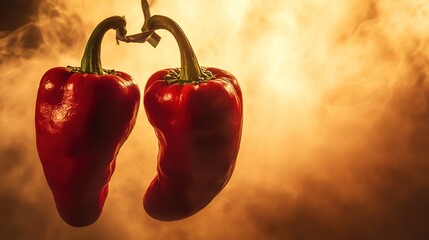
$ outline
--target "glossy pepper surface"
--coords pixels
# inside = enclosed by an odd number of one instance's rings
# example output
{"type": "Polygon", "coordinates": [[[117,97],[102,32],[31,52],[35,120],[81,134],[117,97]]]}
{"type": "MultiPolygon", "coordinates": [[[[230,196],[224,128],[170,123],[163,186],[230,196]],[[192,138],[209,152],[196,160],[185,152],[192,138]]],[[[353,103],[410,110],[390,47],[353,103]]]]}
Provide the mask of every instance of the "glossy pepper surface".
{"type": "Polygon", "coordinates": [[[140,93],[137,85],[130,75],[122,72],[102,69],[100,61],[100,49],[102,38],[107,30],[116,28],[117,34],[126,35],[124,17],[115,16],[105,20],[98,25],[88,41],[80,68],[66,67],[59,67],[51,69],[45,73],[41,80],[37,97],[35,117],[37,148],[47,182],[53,194],[58,212],[65,222],[73,226],[80,227],[90,225],[100,217],[108,191],[108,183],[115,169],[116,157],[121,147],[129,135],[135,123],[140,99],[140,93]]]}
{"type": "Polygon", "coordinates": [[[187,39],[180,27],[172,20],[166,17],[155,15],[150,18],[145,25],[146,30],[166,29],[174,35],[179,45],[181,56],[181,68],[162,70],[152,75],[147,82],[144,94],[144,105],[149,121],[154,128],[159,142],[157,173],[146,192],[144,198],[144,207],[149,215],[159,220],[168,221],[183,219],[196,213],[209,204],[228,182],[234,170],[240,144],[242,125],[242,94],[238,83],[235,77],[226,71],[215,68],[201,68],[187,39]]]}

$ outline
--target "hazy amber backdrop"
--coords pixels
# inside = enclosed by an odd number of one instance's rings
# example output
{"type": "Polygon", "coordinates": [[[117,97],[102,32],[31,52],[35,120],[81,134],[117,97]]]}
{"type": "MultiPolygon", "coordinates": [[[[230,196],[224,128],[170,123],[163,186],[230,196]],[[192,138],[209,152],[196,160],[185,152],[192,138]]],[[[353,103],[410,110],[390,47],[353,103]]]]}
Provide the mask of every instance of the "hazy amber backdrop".
{"type": "MultiPolygon", "coordinates": [[[[62,0],[2,1],[0,5],[0,233],[1,239],[89,239],[172,239],[221,239],[225,240],[244,239],[429,239],[429,81],[429,2],[422,0],[260,0],[150,1],[152,13],[170,16],[182,26],[192,44],[202,66],[223,68],[235,74],[241,85],[244,97],[244,124],[242,144],[235,172],[229,184],[207,208],[186,220],[167,223],[154,220],[147,216],[142,207],[142,195],[156,172],[157,140],[141,106],[136,127],[118,155],[117,168],[110,184],[110,191],[102,216],[94,225],[86,228],[70,228],[58,216],[35,149],[34,108],[38,82],[47,69],[57,66],[78,65],[88,36],[98,22],[112,15],[126,15],[129,33],[138,33],[143,21],[139,0],[112,0],[106,1],[62,0]]],[[[147,44],[116,44],[113,30],[105,36],[102,48],[103,67],[125,71],[132,75],[143,90],[147,77],[161,68],[180,66],[176,42],[168,32],[158,31],[163,38],[156,50],[147,44]]]]}

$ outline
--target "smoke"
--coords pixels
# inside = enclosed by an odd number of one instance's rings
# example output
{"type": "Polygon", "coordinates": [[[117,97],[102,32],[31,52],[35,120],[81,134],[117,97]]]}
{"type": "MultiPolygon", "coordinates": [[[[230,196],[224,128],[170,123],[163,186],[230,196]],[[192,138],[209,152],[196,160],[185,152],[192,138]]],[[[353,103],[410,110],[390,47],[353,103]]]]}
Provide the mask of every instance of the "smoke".
{"type": "MultiPolygon", "coordinates": [[[[2,1],[0,9],[0,68],[2,75],[0,86],[0,126],[2,130],[0,141],[0,234],[6,239],[290,239],[429,239],[429,232],[426,227],[429,217],[429,122],[429,48],[425,46],[429,38],[429,5],[425,1],[411,0],[390,1],[386,0],[282,1],[243,0],[239,1],[189,1],[185,2],[159,1],[150,2],[152,14],[169,15],[182,26],[193,46],[201,65],[223,68],[235,74],[243,90],[245,112],[242,144],[235,172],[229,184],[209,206],[196,215],[182,221],[167,223],[156,221],[147,216],[142,207],[142,195],[156,172],[157,141],[141,106],[135,130],[120,152],[103,214],[95,224],[86,228],[70,228],[59,218],[36,153],[34,130],[34,105],[39,81],[44,72],[54,66],[78,65],[87,38],[97,23],[110,15],[126,15],[129,33],[138,33],[143,21],[139,1],[107,1],[94,3],[86,1],[41,0],[37,1],[2,1]]],[[[103,66],[131,73],[142,89],[149,75],[160,69],[179,66],[178,46],[166,31],[158,31],[163,38],[156,50],[145,44],[115,44],[114,32],[107,33],[102,46],[103,66]]]]}

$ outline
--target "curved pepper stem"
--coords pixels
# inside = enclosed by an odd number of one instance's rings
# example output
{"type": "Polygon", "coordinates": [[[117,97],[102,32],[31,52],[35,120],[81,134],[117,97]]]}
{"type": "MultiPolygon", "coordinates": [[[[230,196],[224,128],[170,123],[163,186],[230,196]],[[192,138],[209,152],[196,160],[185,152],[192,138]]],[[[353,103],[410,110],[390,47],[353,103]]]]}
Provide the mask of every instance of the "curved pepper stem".
{"type": "Polygon", "coordinates": [[[111,29],[115,29],[117,31],[117,35],[125,36],[127,31],[125,27],[126,25],[126,21],[124,17],[117,16],[113,16],[106,19],[99,23],[92,33],[87,43],[81,62],[81,71],[85,73],[97,74],[100,75],[104,74],[101,62],[100,54],[101,50],[101,43],[104,36],[107,31],[111,29]]]}
{"type": "Polygon", "coordinates": [[[186,82],[198,82],[204,78],[196,56],[186,36],[183,31],[177,23],[173,20],[165,16],[155,15],[148,19],[144,27],[149,31],[151,30],[164,29],[172,33],[176,40],[178,44],[180,52],[181,64],[181,69],[179,77],[179,81],[186,82]]]}

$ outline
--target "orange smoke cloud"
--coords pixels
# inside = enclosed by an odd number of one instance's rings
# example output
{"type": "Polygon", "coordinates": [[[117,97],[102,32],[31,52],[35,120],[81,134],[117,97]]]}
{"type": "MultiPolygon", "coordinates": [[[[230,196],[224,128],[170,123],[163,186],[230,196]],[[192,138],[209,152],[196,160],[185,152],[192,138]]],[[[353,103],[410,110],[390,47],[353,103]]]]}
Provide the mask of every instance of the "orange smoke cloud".
{"type": "MultiPolygon", "coordinates": [[[[167,223],[156,221],[147,216],[142,207],[142,196],[156,171],[157,142],[142,107],[134,130],[118,156],[117,168],[110,183],[110,192],[101,218],[92,226],[81,229],[68,227],[58,216],[35,150],[34,131],[34,105],[39,80],[45,71],[54,66],[78,65],[87,38],[96,24],[110,15],[126,15],[129,33],[137,33],[143,22],[139,1],[85,1],[41,0],[34,2],[38,10],[11,8],[19,18],[1,13],[0,30],[0,68],[2,75],[0,86],[0,127],[2,131],[0,142],[0,233],[7,239],[282,239],[427,239],[429,232],[426,227],[429,214],[429,150],[429,73],[428,56],[429,4],[419,0],[381,1],[368,0],[300,1],[264,1],[258,0],[222,1],[150,1],[152,14],[168,15],[180,24],[191,42],[202,66],[223,68],[235,74],[242,88],[244,99],[244,123],[242,144],[235,172],[229,184],[209,206],[194,216],[182,221],[167,223]]],[[[180,66],[177,46],[171,35],[164,31],[158,31],[163,38],[156,50],[147,44],[116,44],[113,31],[107,34],[102,45],[102,59],[105,67],[124,71],[134,76],[141,88],[152,73],[162,68],[180,66]]]]}

